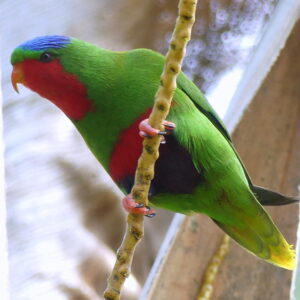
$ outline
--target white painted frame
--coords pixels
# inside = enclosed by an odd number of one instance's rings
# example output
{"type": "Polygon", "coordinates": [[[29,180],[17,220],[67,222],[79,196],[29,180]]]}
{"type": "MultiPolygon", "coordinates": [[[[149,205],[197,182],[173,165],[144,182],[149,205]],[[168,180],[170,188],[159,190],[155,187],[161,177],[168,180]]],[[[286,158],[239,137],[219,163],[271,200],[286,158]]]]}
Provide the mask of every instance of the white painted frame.
{"type": "MultiPolygon", "coordinates": [[[[1,106],[0,113],[0,187],[0,245],[0,299],[7,300],[9,299],[8,284],[8,257],[7,244],[6,221],[6,215],[5,192],[5,186],[4,163],[4,150],[3,133],[2,110],[2,89],[0,89],[0,102],[1,106]]],[[[0,84],[1,82],[1,68],[0,70],[0,84]]]]}

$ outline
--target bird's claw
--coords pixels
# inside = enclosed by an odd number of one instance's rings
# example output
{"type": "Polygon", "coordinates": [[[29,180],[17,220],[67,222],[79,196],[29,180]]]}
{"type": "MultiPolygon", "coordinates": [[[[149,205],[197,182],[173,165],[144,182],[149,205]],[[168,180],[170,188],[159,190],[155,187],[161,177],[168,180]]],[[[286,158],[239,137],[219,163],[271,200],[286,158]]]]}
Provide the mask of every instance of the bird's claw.
{"type": "Polygon", "coordinates": [[[130,213],[137,214],[141,214],[147,217],[151,218],[155,216],[156,214],[154,210],[148,206],[145,205],[141,203],[137,203],[133,198],[131,194],[129,194],[123,198],[122,203],[125,210],[130,213]]]}
{"type": "MultiPolygon", "coordinates": [[[[162,124],[164,126],[165,130],[163,131],[156,129],[149,125],[148,121],[150,120],[146,119],[142,121],[141,121],[139,125],[139,135],[143,138],[152,138],[153,136],[160,135],[163,137],[166,135],[171,134],[174,130],[176,127],[175,123],[168,121],[164,120],[162,124]]],[[[162,143],[165,143],[164,137],[162,140],[162,143]]]]}

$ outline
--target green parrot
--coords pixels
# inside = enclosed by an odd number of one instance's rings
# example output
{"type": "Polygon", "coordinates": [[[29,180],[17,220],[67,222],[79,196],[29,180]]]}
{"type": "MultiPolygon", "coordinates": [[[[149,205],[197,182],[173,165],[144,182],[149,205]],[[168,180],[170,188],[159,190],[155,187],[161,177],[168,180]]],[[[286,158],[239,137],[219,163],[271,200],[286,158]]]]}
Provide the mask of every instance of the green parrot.
{"type": "MultiPolygon", "coordinates": [[[[142,138],[149,138],[156,134],[164,135],[165,143],[160,146],[160,155],[155,167],[155,176],[151,184],[149,198],[151,205],[184,214],[201,213],[208,215],[214,222],[239,244],[253,254],[275,265],[288,269],[293,269],[295,265],[295,253],[261,205],[278,205],[296,202],[300,199],[284,196],[272,191],[253,185],[242,162],[232,144],[231,139],[223,123],[209,104],[199,89],[181,72],[178,77],[176,89],[168,118],[163,124],[166,128],[166,132],[160,132],[149,125],[147,120],[152,108],[154,96],[158,87],[165,57],[147,48],[121,52],[109,51],[77,39],[64,36],[53,35],[35,38],[20,45],[12,52],[11,61],[13,66],[12,79],[13,86],[17,91],[17,84],[21,83],[58,106],[73,123],[95,156],[122,190],[129,193],[133,185],[135,170],[142,148],[142,138]]],[[[124,207],[130,212],[154,216],[154,210],[136,203],[129,194],[123,201],[124,207]]]]}

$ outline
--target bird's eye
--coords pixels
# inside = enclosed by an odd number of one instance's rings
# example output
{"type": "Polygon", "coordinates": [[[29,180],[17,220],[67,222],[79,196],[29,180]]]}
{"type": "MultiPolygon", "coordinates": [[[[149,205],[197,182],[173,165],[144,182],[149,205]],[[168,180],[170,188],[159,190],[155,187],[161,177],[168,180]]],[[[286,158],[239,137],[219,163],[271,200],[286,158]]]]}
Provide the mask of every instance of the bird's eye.
{"type": "Polygon", "coordinates": [[[49,62],[53,60],[53,58],[51,54],[47,52],[43,52],[45,53],[42,53],[40,57],[40,61],[45,62],[49,62]]]}

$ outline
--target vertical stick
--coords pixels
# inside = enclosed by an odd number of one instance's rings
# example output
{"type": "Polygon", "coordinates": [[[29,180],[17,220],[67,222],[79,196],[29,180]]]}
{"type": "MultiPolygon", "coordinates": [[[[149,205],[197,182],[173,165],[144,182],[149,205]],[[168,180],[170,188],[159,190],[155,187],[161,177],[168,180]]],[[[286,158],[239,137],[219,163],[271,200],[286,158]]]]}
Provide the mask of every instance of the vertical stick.
{"type": "MultiPolygon", "coordinates": [[[[160,129],[163,121],[167,117],[174,92],[176,88],[176,79],[181,70],[181,66],[187,43],[190,39],[192,26],[195,20],[195,16],[197,0],[180,0],[178,16],[170,44],[162,74],[160,80],[160,86],[155,96],[155,100],[153,109],[149,119],[149,123],[152,127],[160,129]]],[[[122,243],[118,251],[116,263],[108,280],[108,285],[104,294],[105,300],[115,300],[120,299],[120,292],[125,280],[129,275],[135,247],[144,235],[144,216],[140,215],[128,214],[127,229],[122,243]]],[[[135,184],[132,190],[132,194],[135,200],[146,205],[148,202],[148,194],[151,181],[154,176],[154,165],[159,155],[159,147],[161,138],[157,136],[150,139],[145,139],[143,143],[143,151],[139,160],[135,176],[135,184]]]]}
{"type": "Polygon", "coordinates": [[[219,269],[225,257],[229,250],[229,243],[230,239],[228,235],[225,234],[220,246],[214,254],[206,270],[205,271],[203,278],[202,287],[201,285],[199,296],[198,294],[197,300],[207,300],[211,299],[213,292],[214,286],[219,269]]]}

